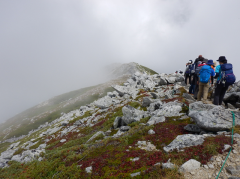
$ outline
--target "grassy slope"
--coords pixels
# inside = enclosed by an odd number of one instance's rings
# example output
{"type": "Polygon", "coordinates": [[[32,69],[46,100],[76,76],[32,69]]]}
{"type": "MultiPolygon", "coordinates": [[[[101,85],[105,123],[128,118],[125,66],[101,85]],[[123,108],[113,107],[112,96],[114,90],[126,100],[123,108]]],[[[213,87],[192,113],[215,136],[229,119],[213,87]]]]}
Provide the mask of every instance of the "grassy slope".
{"type": "MultiPolygon", "coordinates": [[[[99,86],[97,85],[98,86],[94,86],[86,88],[85,88],[67,93],[57,96],[49,100],[49,105],[38,108],[34,107],[27,110],[3,123],[0,127],[0,131],[2,131],[7,128],[13,125],[13,126],[17,126],[19,124],[23,124],[19,128],[15,130],[10,133],[7,138],[10,138],[14,136],[26,135],[30,130],[38,128],[38,126],[45,123],[46,122],[50,122],[54,120],[55,119],[60,117],[62,112],[67,113],[73,110],[77,109],[81,106],[88,104],[99,98],[98,94],[91,95],[86,98],[83,100],[76,101],[75,103],[71,104],[59,109],[59,107],[60,103],[65,101],[71,98],[74,98],[80,96],[84,94],[90,90],[95,88],[99,86]],[[34,122],[29,124],[29,120],[25,120],[23,121],[24,118],[29,118],[29,119],[33,118],[33,117],[46,112],[50,111],[53,110],[54,112],[46,114],[39,119],[34,122]]],[[[103,95],[106,95],[106,93],[114,90],[111,88],[107,87],[104,91],[103,95]]],[[[2,136],[0,132],[0,140],[2,139],[3,135],[2,136]]]]}
{"type": "MultiPolygon", "coordinates": [[[[15,162],[9,162],[10,168],[0,169],[0,178],[87,178],[131,178],[129,174],[141,171],[143,172],[138,178],[184,178],[178,173],[177,169],[172,170],[162,169],[161,166],[154,166],[155,163],[161,162],[165,162],[170,158],[173,163],[179,165],[192,158],[197,160],[204,164],[214,155],[222,152],[224,144],[230,144],[231,140],[230,137],[220,136],[213,138],[207,138],[202,145],[186,148],[184,152],[180,152],[174,151],[170,153],[163,152],[163,147],[167,145],[179,135],[189,133],[183,129],[185,125],[191,123],[190,118],[183,120],[172,120],[180,117],[167,118],[166,122],[160,123],[153,126],[147,126],[139,125],[140,122],[146,123],[149,118],[143,118],[141,121],[130,124],[132,128],[120,138],[110,138],[104,139],[101,137],[98,138],[99,142],[92,141],[86,145],[86,141],[94,134],[98,131],[107,131],[112,125],[116,117],[122,115],[122,107],[108,111],[106,118],[102,119],[92,127],[83,128],[79,128],[79,132],[70,133],[66,136],[51,139],[48,143],[44,161],[34,161],[26,164],[22,164],[15,162]],[[157,147],[158,151],[153,151],[149,152],[139,149],[135,144],[139,141],[149,141],[157,147]],[[93,173],[88,175],[85,171],[85,167],[93,166],[93,173]],[[152,135],[147,134],[149,129],[153,129],[156,133],[152,135]],[[140,157],[140,160],[133,162],[129,160],[136,157],[140,157]],[[66,143],[59,142],[62,138],[67,139],[66,143]]],[[[135,107],[141,106],[135,102],[128,104],[135,107]]],[[[180,93],[176,100],[184,100],[180,93]]],[[[184,107],[182,112],[188,112],[184,107]]],[[[114,134],[114,129],[112,135],[114,134]]]]}

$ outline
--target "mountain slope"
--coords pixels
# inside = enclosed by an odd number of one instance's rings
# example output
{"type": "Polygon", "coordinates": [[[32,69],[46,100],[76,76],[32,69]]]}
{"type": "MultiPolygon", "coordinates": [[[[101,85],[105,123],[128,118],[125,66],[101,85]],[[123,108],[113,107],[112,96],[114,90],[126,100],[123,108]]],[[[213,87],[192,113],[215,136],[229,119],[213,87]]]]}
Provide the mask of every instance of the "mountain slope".
{"type": "Polygon", "coordinates": [[[92,102],[100,97],[105,95],[109,92],[114,90],[110,86],[113,85],[120,84],[126,81],[127,76],[132,75],[137,72],[144,73],[144,72],[149,73],[153,73],[153,71],[136,63],[130,63],[128,64],[121,64],[113,65],[109,66],[107,70],[110,71],[109,76],[113,77],[116,79],[103,84],[98,85],[77,90],[73,91],[57,96],[27,110],[9,119],[4,123],[0,125],[0,141],[7,140],[5,139],[10,139],[10,141],[16,140],[23,135],[26,135],[30,131],[37,128],[42,124],[46,122],[50,122],[57,118],[61,117],[61,113],[67,113],[73,110],[77,109],[81,106],[85,105],[92,102]],[[12,139],[13,137],[17,137],[17,139],[12,139]]]}
{"type": "MultiPolygon", "coordinates": [[[[200,164],[213,164],[214,155],[225,156],[224,150],[228,150],[226,144],[231,144],[231,139],[228,132],[231,122],[228,118],[231,112],[219,106],[217,108],[213,105],[195,102],[191,95],[187,94],[185,87],[181,82],[185,80],[181,74],[161,74],[149,75],[145,73],[141,75],[138,70],[134,75],[127,79],[123,85],[113,85],[115,90],[89,104],[80,107],[80,108],[61,115],[61,117],[55,119],[50,123],[45,123],[33,131],[29,132],[28,135],[12,144],[7,150],[1,153],[0,160],[0,178],[133,178],[182,178],[194,175],[195,178],[209,178],[208,174],[216,172],[220,168],[219,164],[214,163],[215,169],[200,167],[200,164]],[[181,172],[185,169],[182,164],[190,161],[195,162],[194,166],[203,172],[193,175],[186,171],[186,175],[181,172]],[[216,114],[212,118],[208,118],[209,123],[213,122],[214,126],[206,124],[199,127],[198,123],[204,115],[211,117],[213,112],[216,114]],[[215,118],[221,118],[217,124],[215,118]],[[227,119],[223,119],[222,116],[227,116],[227,119]],[[218,114],[214,111],[218,109],[218,114]],[[199,110],[202,115],[199,115],[199,110]],[[224,132],[218,132],[224,130],[224,132]]],[[[240,115],[238,111],[235,111],[237,128],[239,131],[240,119],[240,115]]],[[[234,143],[235,150],[240,150],[234,143]]],[[[240,140],[234,137],[235,143],[240,140]]],[[[232,153],[231,158],[235,158],[232,153]]]]}

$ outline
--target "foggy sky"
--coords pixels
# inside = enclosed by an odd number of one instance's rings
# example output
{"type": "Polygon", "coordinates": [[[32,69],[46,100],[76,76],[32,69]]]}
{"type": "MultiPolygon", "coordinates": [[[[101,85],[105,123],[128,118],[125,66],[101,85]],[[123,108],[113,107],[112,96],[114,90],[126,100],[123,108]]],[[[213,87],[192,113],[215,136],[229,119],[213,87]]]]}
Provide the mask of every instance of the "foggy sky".
{"type": "Polygon", "coordinates": [[[224,55],[234,66],[234,73],[240,78],[239,64],[240,22],[240,0],[129,0],[20,0],[0,0],[0,81],[1,85],[0,92],[0,122],[7,119],[26,109],[57,95],[91,85],[100,83],[105,80],[101,77],[99,70],[112,63],[123,63],[136,62],[146,66],[160,73],[170,73],[180,69],[184,70],[186,62],[190,59],[194,60],[200,54],[209,59],[217,60],[219,56],[224,55]]]}

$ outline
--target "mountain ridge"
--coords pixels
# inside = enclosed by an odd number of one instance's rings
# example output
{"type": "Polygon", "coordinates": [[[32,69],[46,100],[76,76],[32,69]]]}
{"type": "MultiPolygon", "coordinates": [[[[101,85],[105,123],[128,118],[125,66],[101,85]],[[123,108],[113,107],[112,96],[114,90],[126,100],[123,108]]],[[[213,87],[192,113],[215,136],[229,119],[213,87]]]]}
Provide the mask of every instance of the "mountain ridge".
{"type": "MultiPolygon", "coordinates": [[[[228,154],[231,147],[236,151],[230,155],[234,162],[228,160],[227,165],[231,165],[235,170],[239,162],[237,154],[240,150],[240,113],[238,109],[226,109],[220,106],[198,102],[186,91],[187,87],[184,83],[184,76],[178,73],[166,74],[150,74],[138,72],[126,77],[121,84],[111,84],[112,89],[90,103],[83,105],[79,108],[65,113],[61,113],[61,116],[41,125],[13,143],[8,142],[0,143],[0,178],[100,178],[197,178],[207,178],[221,168],[221,159],[228,154]],[[231,110],[235,112],[235,135],[231,136],[229,130],[233,125],[230,119],[232,115],[231,110]],[[235,139],[231,144],[231,137],[235,139]]],[[[233,96],[237,95],[240,88],[239,81],[227,93],[225,101],[229,101],[233,96]]],[[[228,176],[224,171],[222,176],[228,176]]]]}

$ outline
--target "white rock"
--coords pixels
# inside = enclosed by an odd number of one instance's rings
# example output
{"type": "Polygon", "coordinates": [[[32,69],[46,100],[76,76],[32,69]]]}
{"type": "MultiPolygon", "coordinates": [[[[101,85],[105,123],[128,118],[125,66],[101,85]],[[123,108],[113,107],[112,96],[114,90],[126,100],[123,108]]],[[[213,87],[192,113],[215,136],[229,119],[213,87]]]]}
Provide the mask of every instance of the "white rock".
{"type": "Polygon", "coordinates": [[[129,175],[132,177],[133,177],[137,176],[141,174],[140,172],[136,172],[138,173],[133,173],[129,175]]]}
{"type": "Polygon", "coordinates": [[[17,154],[19,155],[14,155],[11,160],[14,161],[21,162],[21,158],[22,160],[21,155],[17,154]]]}
{"type": "Polygon", "coordinates": [[[196,169],[200,168],[201,163],[193,159],[190,159],[190,160],[184,163],[179,169],[180,172],[190,172],[196,169]]]}
{"type": "Polygon", "coordinates": [[[166,120],[164,116],[156,117],[158,116],[152,116],[146,124],[149,125],[153,125],[161,122],[165,122],[165,120],[166,120]]]}
{"type": "Polygon", "coordinates": [[[134,162],[139,160],[141,158],[137,157],[136,158],[130,159],[130,160],[134,162]]]}
{"type": "Polygon", "coordinates": [[[148,131],[149,136],[150,135],[155,134],[155,131],[151,129],[148,131]]]}
{"type": "Polygon", "coordinates": [[[170,160],[170,158],[167,163],[162,163],[162,168],[165,169],[165,168],[168,169],[174,169],[176,167],[175,164],[171,163],[170,160]]]}
{"type": "Polygon", "coordinates": [[[105,136],[104,132],[100,131],[99,131],[93,135],[86,143],[87,143],[93,140],[97,137],[102,134],[104,136],[105,136]]]}
{"type": "Polygon", "coordinates": [[[61,139],[60,142],[62,143],[66,142],[66,139],[61,139]]]}
{"type": "Polygon", "coordinates": [[[208,166],[210,169],[214,169],[214,165],[210,164],[208,164],[208,166]]]}
{"type": "Polygon", "coordinates": [[[92,166],[85,168],[85,170],[87,173],[91,173],[92,171],[92,166]]]}

